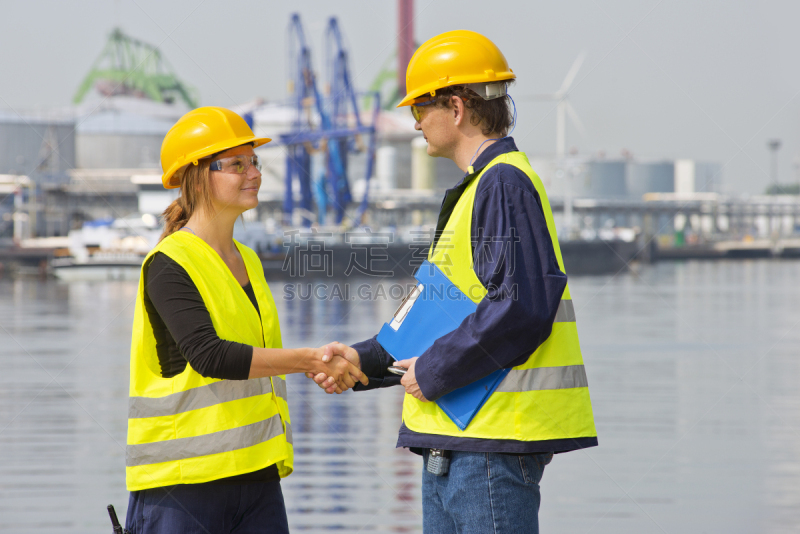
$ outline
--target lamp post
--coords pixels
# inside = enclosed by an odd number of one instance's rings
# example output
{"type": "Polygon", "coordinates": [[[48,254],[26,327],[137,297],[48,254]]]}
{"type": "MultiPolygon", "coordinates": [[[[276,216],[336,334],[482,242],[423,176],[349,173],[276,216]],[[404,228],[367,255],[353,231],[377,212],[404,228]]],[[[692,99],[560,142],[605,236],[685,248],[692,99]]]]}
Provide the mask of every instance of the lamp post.
{"type": "Polygon", "coordinates": [[[793,166],[795,173],[795,178],[797,183],[794,185],[797,187],[796,192],[795,194],[800,195],[800,158],[795,157],[793,166]]]}
{"type": "Polygon", "coordinates": [[[777,155],[780,148],[782,144],[781,140],[777,139],[768,140],[767,145],[770,150],[772,154],[771,163],[771,178],[774,188],[776,194],[779,193],[778,178],[777,155]]]}

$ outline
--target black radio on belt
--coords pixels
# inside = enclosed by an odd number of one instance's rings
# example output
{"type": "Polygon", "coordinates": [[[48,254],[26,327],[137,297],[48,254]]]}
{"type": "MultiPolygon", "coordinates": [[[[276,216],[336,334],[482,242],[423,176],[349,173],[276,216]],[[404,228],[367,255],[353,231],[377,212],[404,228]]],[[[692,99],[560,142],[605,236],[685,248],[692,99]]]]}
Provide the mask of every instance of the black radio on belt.
{"type": "Polygon", "coordinates": [[[450,451],[439,449],[429,449],[429,454],[426,468],[428,472],[436,476],[443,476],[448,474],[450,461],[450,451]]]}

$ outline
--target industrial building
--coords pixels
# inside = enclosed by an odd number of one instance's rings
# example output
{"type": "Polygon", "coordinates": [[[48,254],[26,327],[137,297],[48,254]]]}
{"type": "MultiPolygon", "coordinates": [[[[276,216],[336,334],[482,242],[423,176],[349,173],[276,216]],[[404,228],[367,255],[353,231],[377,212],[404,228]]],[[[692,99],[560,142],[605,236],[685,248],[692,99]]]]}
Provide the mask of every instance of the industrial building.
{"type": "Polygon", "coordinates": [[[605,159],[572,157],[565,159],[561,165],[551,158],[531,158],[531,165],[541,177],[551,197],[562,198],[570,197],[575,199],[588,198],[640,201],[646,193],[677,193],[684,194],[721,192],[721,164],[687,159],[654,161],[650,162],[631,159],[605,159]]]}
{"type": "Polygon", "coordinates": [[[42,210],[41,191],[59,187],[69,181],[68,170],[75,168],[75,120],[70,112],[61,110],[37,111],[24,111],[2,110],[0,114],[0,174],[4,175],[4,186],[0,198],[0,239],[8,240],[13,237],[15,224],[25,229],[25,235],[47,235],[47,224],[44,218],[35,216],[42,210]]]}
{"type": "Polygon", "coordinates": [[[634,199],[640,199],[647,193],[667,193],[675,191],[675,163],[671,161],[661,161],[648,163],[634,162],[629,163],[626,172],[626,194],[634,199]]]}
{"type": "Polygon", "coordinates": [[[130,181],[133,175],[160,173],[159,157],[161,141],[174,120],[137,114],[114,108],[110,104],[124,107],[125,99],[111,99],[108,107],[83,115],[81,107],[59,114],[0,112],[0,173],[17,179],[7,178],[9,194],[0,197],[0,237],[10,238],[13,234],[13,210],[36,214],[27,220],[22,237],[64,236],[70,229],[78,227],[86,220],[123,217],[138,210],[137,186],[130,181]],[[14,183],[29,180],[31,187],[15,187],[14,183]]]}
{"type": "Polygon", "coordinates": [[[0,174],[30,175],[35,174],[57,174],[76,167],[75,140],[75,120],[71,113],[57,110],[32,112],[7,110],[0,110],[0,174]]]}
{"type": "MultiPolygon", "coordinates": [[[[0,111],[0,175],[5,175],[0,202],[0,237],[62,236],[89,220],[121,218],[136,212],[159,213],[176,195],[159,187],[160,149],[163,137],[175,121],[195,104],[193,90],[163,68],[161,57],[153,47],[113,30],[108,45],[79,88],[72,108],[32,112],[0,111]],[[152,72],[143,72],[114,56],[120,42],[137,54],[157,56],[152,72]],[[109,84],[109,80],[118,79],[125,73],[123,84],[109,84]],[[96,88],[94,101],[82,100],[96,88]]],[[[361,201],[361,210],[365,209],[367,178],[370,198],[386,202],[402,197],[407,204],[431,197],[422,203],[436,207],[443,191],[457,184],[464,174],[451,160],[427,157],[426,145],[407,110],[393,110],[394,101],[403,93],[404,77],[397,74],[397,85],[387,92],[374,84],[369,94],[384,105],[368,114],[369,98],[356,97],[340,102],[338,115],[325,111],[328,101],[315,88],[316,107],[308,105],[312,98],[297,92],[285,102],[252,101],[235,108],[252,126],[256,135],[270,137],[275,141],[257,150],[264,166],[259,210],[250,217],[281,219],[281,214],[298,207],[299,219],[290,217],[290,224],[325,223],[327,210],[340,222],[343,213],[337,198],[323,198],[344,187],[351,207],[361,201]],[[287,170],[301,154],[302,179],[287,179],[287,170]],[[301,141],[292,140],[295,135],[307,136],[301,141]]],[[[719,192],[719,165],[689,160],[642,162],[631,160],[563,156],[555,158],[531,158],[532,167],[540,174],[552,198],[641,200],[646,193],[719,192]]],[[[315,77],[310,70],[309,50],[302,41],[297,49],[298,71],[295,87],[315,77]]],[[[330,18],[325,45],[337,53],[330,57],[346,59],[335,18],[330,18]]],[[[345,83],[338,91],[343,95],[354,89],[345,83]]],[[[392,74],[406,70],[399,64],[390,68],[392,74]]],[[[299,16],[292,16],[292,27],[300,28],[299,16]]],[[[410,57],[413,49],[401,50],[403,57],[410,57]]],[[[377,79],[391,79],[383,71],[377,79]]]]}
{"type": "Polygon", "coordinates": [[[167,119],[138,114],[127,111],[109,109],[94,113],[79,120],[75,128],[76,167],[85,169],[156,168],[160,166],[159,157],[162,140],[174,121],[167,119]]]}

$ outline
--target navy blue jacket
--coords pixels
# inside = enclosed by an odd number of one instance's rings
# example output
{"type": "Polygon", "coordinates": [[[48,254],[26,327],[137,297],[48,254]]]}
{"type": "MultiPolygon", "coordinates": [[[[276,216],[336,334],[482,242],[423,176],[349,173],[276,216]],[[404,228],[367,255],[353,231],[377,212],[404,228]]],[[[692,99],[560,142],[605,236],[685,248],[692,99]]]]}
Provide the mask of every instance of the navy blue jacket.
{"type": "MultiPolygon", "coordinates": [[[[501,368],[509,368],[522,364],[548,338],[568,278],[559,269],[538,193],[527,175],[512,165],[500,164],[492,167],[484,174],[477,187],[472,222],[473,255],[475,273],[488,292],[473,314],[466,318],[456,330],[438,339],[416,362],[415,375],[422,393],[430,401],[477,380],[501,368]]],[[[418,433],[410,430],[402,424],[397,445],[414,449],[429,448],[482,452],[528,453],[566,451],[597,445],[596,438],[525,442],[513,440],[488,440],[472,438],[458,438],[418,433]]],[[[373,337],[352,346],[359,352],[362,370],[369,376],[369,386],[356,385],[356,391],[398,385],[401,378],[385,371],[394,360],[373,337]]],[[[473,162],[474,173],[466,175],[456,187],[447,191],[438,220],[436,234],[440,236],[458,200],[471,181],[497,156],[518,150],[513,140],[509,137],[493,143],[473,162]]]]}

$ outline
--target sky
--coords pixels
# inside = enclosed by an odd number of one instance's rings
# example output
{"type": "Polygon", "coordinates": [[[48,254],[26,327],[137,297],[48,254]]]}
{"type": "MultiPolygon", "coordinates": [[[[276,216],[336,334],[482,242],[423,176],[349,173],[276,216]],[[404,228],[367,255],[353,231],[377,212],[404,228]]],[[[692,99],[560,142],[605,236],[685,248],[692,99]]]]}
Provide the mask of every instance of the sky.
{"type": "MultiPolygon", "coordinates": [[[[689,0],[563,0],[559,2],[452,0],[414,0],[415,39],[419,42],[454,28],[482,32],[500,47],[518,78],[511,92],[517,103],[518,125],[513,135],[520,149],[536,156],[555,153],[555,103],[527,100],[529,96],[556,91],[576,57],[584,50],[587,57],[572,86],[569,99],[587,130],[583,136],[570,124],[566,144],[584,154],[604,153],[607,158],[618,158],[624,149],[641,161],[688,158],[721,163],[723,192],[759,194],[772,182],[767,140],[780,139],[778,178],[783,183],[800,181],[800,72],[797,55],[800,50],[800,3],[787,1],[689,0]]],[[[236,0],[2,0],[3,30],[0,35],[0,108],[24,109],[67,105],[99,54],[112,28],[119,25],[127,34],[158,46],[182,81],[197,89],[202,105],[232,106],[259,97],[277,101],[286,97],[288,23],[292,12],[300,13],[313,50],[316,68],[322,76],[323,34],[329,16],[337,16],[348,45],[356,88],[366,90],[397,47],[396,0],[295,0],[291,2],[236,0]]]]}

